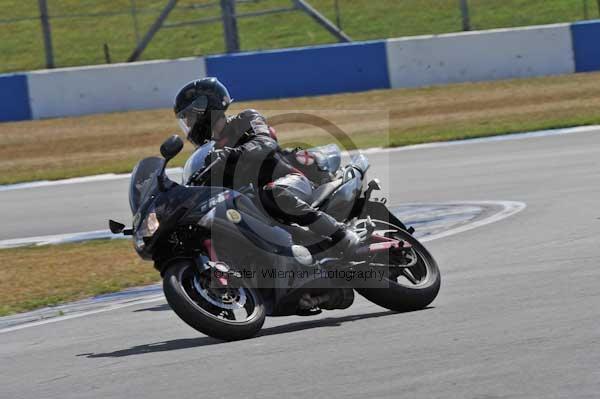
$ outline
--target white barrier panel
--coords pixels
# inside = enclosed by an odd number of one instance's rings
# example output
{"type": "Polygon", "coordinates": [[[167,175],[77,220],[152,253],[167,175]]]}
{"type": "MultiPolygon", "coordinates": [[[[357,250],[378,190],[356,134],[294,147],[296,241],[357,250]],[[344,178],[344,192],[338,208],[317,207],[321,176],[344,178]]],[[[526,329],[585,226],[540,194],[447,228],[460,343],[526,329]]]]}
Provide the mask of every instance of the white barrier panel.
{"type": "Polygon", "coordinates": [[[28,78],[29,96],[33,119],[47,118],[144,109],[172,107],[174,96],[179,88],[189,81],[206,76],[205,60],[201,58],[187,58],[168,61],[155,61],[60,69],[29,72],[28,78]]]}
{"type": "Polygon", "coordinates": [[[572,73],[575,69],[570,28],[569,24],[551,25],[510,29],[501,29],[485,31],[391,39],[387,43],[387,59],[391,87],[414,87],[457,82],[478,81],[572,73]]]}

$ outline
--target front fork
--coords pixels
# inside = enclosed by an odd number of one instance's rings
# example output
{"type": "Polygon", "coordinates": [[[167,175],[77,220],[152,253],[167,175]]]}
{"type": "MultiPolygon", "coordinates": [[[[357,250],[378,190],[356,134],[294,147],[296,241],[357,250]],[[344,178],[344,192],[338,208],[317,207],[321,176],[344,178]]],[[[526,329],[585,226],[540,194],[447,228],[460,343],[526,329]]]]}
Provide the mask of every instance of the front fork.
{"type": "MultiPolygon", "coordinates": [[[[404,257],[405,254],[414,252],[410,243],[403,240],[399,240],[374,233],[375,229],[375,225],[370,218],[377,219],[399,227],[412,235],[415,231],[413,227],[406,227],[386,206],[387,200],[383,198],[379,200],[371,200],[371,196],[373,192],[381,189],[380,183],[378,179],[374,179],[369,182],[363,198],[360,199],[362,202],[361,206],[360,219],[365,220],[366,230],[363,236],[363,240],[370,243],[362,246],[356,252],[357,256],[365,260],[371,259],[378,254],[383,253],[388,253],[390,257],[399,255],[404,257]]],[[[406,267],[410,267],[413,262],[408,262],[406,267]]]]}
{"type": "Polygon", "coordinates": [[[201,272],[210,274],[210,288],[217,289],[230,287],[232,280],[233,279],[237,278],[239,273],[232,270],[230,268],[227,264],[219,260],[213,245],[211,239],[204,239],[203,245],[208,255],[208,259],[206,256],[202,255],[199,260],[201,272]]]}

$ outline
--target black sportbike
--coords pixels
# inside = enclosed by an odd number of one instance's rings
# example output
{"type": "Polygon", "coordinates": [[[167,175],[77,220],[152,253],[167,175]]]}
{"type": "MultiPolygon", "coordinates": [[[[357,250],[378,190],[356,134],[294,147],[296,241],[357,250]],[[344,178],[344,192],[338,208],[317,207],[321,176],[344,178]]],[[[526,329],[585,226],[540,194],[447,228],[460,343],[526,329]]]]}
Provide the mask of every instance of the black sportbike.
{"type": "Polygon", "coordinates": [[[182,185],[166,177],[165,165],[182,150],[183,142],[178,136],[171,136],[160,147],[162,157],[146,157],[135,166],[131,178],[129,200],[133,217],[132,228],[111,220],[109,224],[112,233],[132,235],[135,249],[143,259],[152,261],[162,277],[164,293],[170,306],[181,319],[200,332],[222,340],[236,340],[252,337],[260,331],[266,316],[313,315],[325,310],[347,308],[353,303],[355,291],[376,304],[394,311],[410,311],[424,308],[434,300],[440,288],[440,273],[435,260],[409,229],[387,209],[384,199],[373,199],[371,194],[380,188],[377,178],[366,183],[365,175],[369,165],[364,155],[355,156],[347,166],[341,168],[341,154],[338,146],[332,145],[305,150],[288,151],[286,156],[306,173],[316,184],[312,205],[326,212],[356,231],[361,239],[351,256],[337,252],[334,244],[325,237],[318,237],[302,226],[284,224],[270,217],[262,208],[256,188],[250,185],[237,190],[205,185],[212,165],[205,167],[205,160],[215,145],[209,142],[194,152],[184,167],[182,185]]]}

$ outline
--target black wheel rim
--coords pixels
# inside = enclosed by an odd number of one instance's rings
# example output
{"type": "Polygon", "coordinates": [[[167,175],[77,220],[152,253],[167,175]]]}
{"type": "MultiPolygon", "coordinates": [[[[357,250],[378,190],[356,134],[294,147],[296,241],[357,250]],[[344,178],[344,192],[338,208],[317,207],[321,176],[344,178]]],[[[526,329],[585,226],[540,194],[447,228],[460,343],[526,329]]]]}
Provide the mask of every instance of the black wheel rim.
{"type": "Polygon", "coordinates": [[[230,324],[243,324],[252,320],[257,316],[259,311],[258,307],[259,301],[254,290],[248,288],[244,286],[214,289],[210,287],[210,275],[195,273],[192,267],[188,266],[179,270],[177,279],[189,301],[199,310],[204,314],[216,320],[230,324]]]}
{"type": "MultiPolygon", "coordinates": [[[[429,285],[432,280],[434,269],[427,256],[414,246],[411,250],[412,256],[416,257],[416,265],[409,267],[402,267],[390,268],[387,277],[390,283],[409,288],[421,288],[429,285]]],[[[406,240],[399,232],[399,228],[392,224],[378,220],[372,220],[377,226],[373,233],[398,240],[406,240]]],[[[392,258],[386,255],[386,262],[382,263],[394,264],[388,261],[392,258]]],[[[377,263],[377,257],[373,260],[377,263]]],[[[357,230],[362,230],[359,226],[357,230]]]]}
{"type": "Polygon", "coordinates": [[[417,262],[413,267],[399,268],[394,268],[390,270],[389,280],[399,285],[414,288],[422,287],[428,285],[431,278],[431,268],[425,257],[417,250],[413,248],[412,250],[417,258],[417,262]]]}

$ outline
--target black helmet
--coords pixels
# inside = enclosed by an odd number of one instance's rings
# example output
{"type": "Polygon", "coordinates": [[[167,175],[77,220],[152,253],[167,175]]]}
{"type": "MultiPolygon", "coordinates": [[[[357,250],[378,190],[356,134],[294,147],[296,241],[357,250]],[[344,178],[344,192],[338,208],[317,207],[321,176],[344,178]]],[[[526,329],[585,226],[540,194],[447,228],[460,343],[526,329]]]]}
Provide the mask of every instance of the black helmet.
{"type": "Polygon", "coordinates": [[[175,98],[174,110],[180,126],[189,141],[196,145],[201,145],[205,140],[210,139],[213,124],[222,116],[232,101],[228,91],[226,87],[214,77],[207,77],[190,82],[180,89],[175,98]]]}

